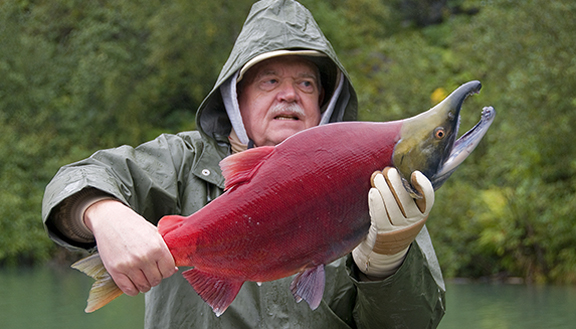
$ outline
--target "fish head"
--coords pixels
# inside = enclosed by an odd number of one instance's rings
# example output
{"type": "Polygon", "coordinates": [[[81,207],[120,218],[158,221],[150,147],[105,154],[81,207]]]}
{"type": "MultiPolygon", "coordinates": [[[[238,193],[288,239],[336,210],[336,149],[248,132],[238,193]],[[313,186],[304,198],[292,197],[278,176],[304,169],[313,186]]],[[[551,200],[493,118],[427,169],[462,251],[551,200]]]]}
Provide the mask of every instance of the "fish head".
{"type": "Polygon", "coordinates": [[[393,164],[399,171],[406,188],[414,198],[421,198],[420,194],[410,183],[411,173],[417,170],[423,173],[431,182],[434,189],[438,189],[476,147],[493,121],[495,114],[493,107],[484,107],[480,122],[473,128],[458,139],[458,130],[460,122],[460,112],[465,99],[470,95],[479,93],[481,86],[480,81],[471,81],[460,86],[441,102],[429,110],[414,117],[403,120],[399,140],[395,146],[393,157],[393,164]]]}

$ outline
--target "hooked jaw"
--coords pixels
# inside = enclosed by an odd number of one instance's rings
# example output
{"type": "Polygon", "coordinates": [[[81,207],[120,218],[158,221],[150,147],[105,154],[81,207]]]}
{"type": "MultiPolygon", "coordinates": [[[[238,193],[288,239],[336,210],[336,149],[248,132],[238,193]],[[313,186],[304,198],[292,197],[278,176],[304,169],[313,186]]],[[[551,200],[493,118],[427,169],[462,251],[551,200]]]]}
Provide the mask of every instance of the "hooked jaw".
{"type": "Polygon", "coordinates": [[[479,93],[481,86],[480,81],[472,81],[462,85],[442,101],[431,109],[415,117],[404,120],[401,131],[400,139],[396,145],[393,157],[393,162],[403,178],[404,185],[413,196],[417,198],[422,197],[410,184],[410,177],[413,171],[418,170],[428,177],[435,189],[439,188],[474,149],[480,141],[493,121],[496,112],[491,106],[483,109],[481,120],[477,125],[457,140],[458,131],[460,120],[460,111],[463,103],[469,95],[479,93]]]}
{"type": "Polygon", "coordinates": [[[454,144],[448,158],[445,160],[440,169],[431,179],[431,181],[435,189],[439,188],[450,176],[457,168],[472,152],[480,142],[495,118],[496,113],[493,107],[483,107],[480,123],[479,121],[474,127],[459,138],[454,144]]]}

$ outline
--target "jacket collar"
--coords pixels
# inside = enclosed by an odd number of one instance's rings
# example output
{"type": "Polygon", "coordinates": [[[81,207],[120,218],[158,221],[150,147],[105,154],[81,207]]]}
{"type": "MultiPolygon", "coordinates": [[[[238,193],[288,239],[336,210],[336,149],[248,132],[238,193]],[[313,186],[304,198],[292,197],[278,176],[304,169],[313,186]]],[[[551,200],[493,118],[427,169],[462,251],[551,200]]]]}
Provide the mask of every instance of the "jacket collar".
{"type": "MultiPolygon", "coordinates": [[[[197,129],[204,135],[214,138],[218,135],[226,135],[230,133],[233,124],[226,111],[223,98],[221,86],[242,68],[247,62],[260,55],[285,49],[298,50],[312,50],[323,54],[325,59],[332,62],[342,74],[337,80],[342,82],[340,97],[335,98],[334,110],[331,116],[326,116],[326,121],[331,122],[351,120],[355,120],[357,111],[357,98],[347,73],[337,57],[330,43],[325,37],[309,11],[298,2],[291,0],[262,0],[254,4],[230,54],[212,90],[199,107],[196,117],[197,129]]],[[[241,138],[242,132],[234,125],[237,132],[241,138]]]]}
{"type": "Polygon", "coordinates": [[[197,161],[195,161],[195,165],[192,169],[192,173],[199,178],[217,186],[222,189],[224,189],[224,178],[218,163],[231,153],[225,137],[221,138],[223,140],[217,141],[202,135],[203,144],[202,142],[202,151],[197,154],[197,161]]]}

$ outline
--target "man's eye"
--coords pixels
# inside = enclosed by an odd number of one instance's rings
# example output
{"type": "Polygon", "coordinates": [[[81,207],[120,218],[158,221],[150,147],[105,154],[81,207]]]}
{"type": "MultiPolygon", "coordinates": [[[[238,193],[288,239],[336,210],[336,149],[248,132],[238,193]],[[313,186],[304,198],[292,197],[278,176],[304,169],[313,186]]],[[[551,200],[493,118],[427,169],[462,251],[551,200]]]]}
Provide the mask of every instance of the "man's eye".
{"type": "Polygon", "coordinates": [[[278,83],[278,79],[265,79],[260,82],[261,88],[266,89],[264,90],[269,90],[275,87],[278,83]]]}
{"type": "Polygon", "coordinates": [[[313,81],[305,80],[301,80],[299,84],[302,90],[307,91],[305,92],[310,92],[314,91],[315,85],[313,81]]]}
{"type": "Polygon", "coordinates": [[[263,82],[263,84],[273,85],[278,83],[280,81],[276,78],[268,78],[270,79],[265,79],[261,82],[263,82]]]}

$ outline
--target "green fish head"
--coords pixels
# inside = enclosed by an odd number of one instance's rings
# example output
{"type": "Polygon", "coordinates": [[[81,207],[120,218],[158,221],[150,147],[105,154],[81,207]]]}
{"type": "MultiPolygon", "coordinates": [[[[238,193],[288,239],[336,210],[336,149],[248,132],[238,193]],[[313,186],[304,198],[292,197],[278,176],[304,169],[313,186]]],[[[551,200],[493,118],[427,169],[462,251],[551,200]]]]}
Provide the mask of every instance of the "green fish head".
{"type": "Polygon", "coordinates": [[[417,116],[404,120],[400,133],[400,139],[394,148],[393,161],[394,165],[401,174],[405,186],[412,195],[417,198],[421,197],[419,193],[410,183],[410,177],[413,171],[417,170],[423,173],[431,182],[435,189],[439,188],[480,142],[494,118],[495,112],[491,106],[483,109],[481,121],[459,139],[457,139],[462,104],[469,95],[479,93],[481,86],[480,81],[471,81],[459,87],[441,102],[429,110],[417,116]]]}

